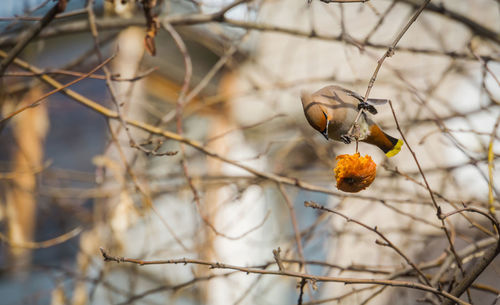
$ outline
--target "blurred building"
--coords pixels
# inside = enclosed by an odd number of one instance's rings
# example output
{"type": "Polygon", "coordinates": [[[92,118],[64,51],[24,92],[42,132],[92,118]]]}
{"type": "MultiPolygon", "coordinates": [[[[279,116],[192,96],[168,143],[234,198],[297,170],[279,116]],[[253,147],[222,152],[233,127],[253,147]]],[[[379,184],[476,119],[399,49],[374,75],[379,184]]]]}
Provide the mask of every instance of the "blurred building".
{"type": "MultiPolygon", "coordinates": [[[[29,188],[12,195],[18,185],[15,179],[0,179],[2,232],[12,232],[11,223],[18,224],[28,232],[17,243],[46,240],[81,227],[82,233],[66,242],[47,248],[23,249],[19,255],[4,240],[1,255],[0,293],[7,303],[74,304],[297,304],[296,279],[212,270],[204,266],[168,265],[141,266],[103,263],[98,247],[102,247],[119,256],[150,259],[195,258],[242,266],[273,264],[272,250],[280,247],[285,260],[313,260],[345,267],[287,264],[287,268],[319,275],[372,278],[408,265],[392,249],[374,244],[377,236],[336,216],[318,213],[302,205],[307,199],[328,206],[380,230],[417,263],[433,260],[447,247],[436,213],[408,147],[389,160],[377,148],[361,143],[358,151],[372,156],[378,166],[377,179],[369,189],[353,196],[338,191],[331,195],[283,185],[281,190],[276,182],[256,176],[185,145],[132,128],[128,132],[119,120],[109,121],[58,93],[35,109],[46,122],[47,132],[23,113],[0,134],[1,171],[28,172],[29,188]],[[19,139],[27,139],[42,152],[27,149],[37,160],[27,159],[19,139]],[[28,201],[32,210],[13,221],[6,206],[25,212],[28,201]],[[293,228],[291,213],[297,216],[298,233],[293,228]],[[30,161],[19,169],[16,160],[30,161]],[[142,150],[130,146],[130,136],[142,150]],[[177,155],[154,156],[169,151],[177,155]],[[352,270],[361,265],[367,272],[352,270]]],[[[228,12],[229,21],[175,27],[187,49],[192,70],[188,92],[182,96],[187,60],[169,31],[161,28],[156,39],[156,56],[149,56],[144,49],[144,16],[136,5],[98,1],[95,7],[98,21],[107,21],[98,26],[102,58],[118,53],[109,67],[113,77],[123,80],[144,76],[136,80],[112,82],[122,115],[178,133],[177,112],[182,109],[182,134],[215,153],[257,170],[289,177],[336,191],[332,172],[337,154],[354,153],[355,147],[327,141],[306,124],[299,97],[301,90],[314,91],[334,82],[363,94],[379,59],[415,10],[407,2],[376,1],[346,4],[283,0],[250,2],[228,12]],[[205,84],[198,94],[191,94],[201,84],[205,84]]],[[[455,19],[426,11],[403,37],[395,54],[384,62],[370,97],[391,98],[404,134],[415,152],[440,205],[447,211],[463,203],[484,208],[488,198],[487,146],[498,112],[499,88],[466,48],[476,42],[478,52],[494,58],[489,67],[498,75],[498,42],[480,36],[455,19]]],[[[61,30],[29,45],[21,57],[38,66],[87,72],[100,62],[86,24],[87,15],[83,14],[55,21],[48,28],[61,30]]],[[[342,296],[363,287],[319,282],[318,291],[306,286],[304,303],[339,301],[343,304],[361,304],[379,289],[342,296]]],[[[498,29],[500,17],[491,0],[475,1],[441,1],[445,7],[489,29],[498,29]]],[[[3,77],[2,115],[48,90],[27,76],[22,83],[12,76],[3,77]]],[[[164,1],[159,11],[161,21],[168,16],[215,12],[230,2],[164,1]]],[[[103,79],[86,79],[70,88],[112,109],[116,107],[103,79]]],[[[370,302],[374,304],[410,304],[424,295],[410,290],[388,288],[370,302]]],[[[449,220],[458,249],[486,236],[471,229],[466,219],[457,217],[449,220]]],[[[1,28],[0,49],[7,50],[17,35],[32,23],[18,20],[1,28]]],[[[384,104],[375,118],[391,135],[399,136],[389,106],[384,104]]],[[[479,280],[495,288],[498,258],[479,280]]],[[[9,0],[2,12],[8,16],[21,14],[19,3],[9,0]]],[[[84,8],[84,1],[70,1],[67,11],[84,8]]],[[[492,294],[474,292],[472,296],[493,302],[492,294]]],[[[54,74],[63,84],[75,78],[54,74]]],[[[473,219],[487,228],[489,224],[480,217],[473,219]]],[[[32,0],[27,8],[41,4],[32,0]]]]}

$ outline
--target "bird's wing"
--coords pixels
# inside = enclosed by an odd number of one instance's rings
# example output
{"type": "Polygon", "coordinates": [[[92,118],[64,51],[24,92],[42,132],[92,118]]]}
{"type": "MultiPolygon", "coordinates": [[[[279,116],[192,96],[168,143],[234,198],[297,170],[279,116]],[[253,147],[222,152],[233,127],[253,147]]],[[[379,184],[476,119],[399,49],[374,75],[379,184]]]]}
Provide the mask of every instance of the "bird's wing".
{"type": "Polygon", "coordinates": [[[370,104],[379,106],[377,105],[383,105],[387,103],[388,103],[389,99],[370,98],[366,101],[370,104]]]}
{"type": "Polygon", "coordinates": [[[360,95],[357,93],[347,89],[344,88],[340,89],[346,93],[346,94],[354,97],[360,101],[361,102],[365,99],[360,95]]]}
{"type": "MultiPolygon", "coordinates": [[[[389,100],[388,99],[372,98],[368,98],[367,101],[369,104],[377,106],[386,104],[389,100]]],[[[364,100],[364,97],[355,92],[351,91],[347,89],[343,89],[343,91],[359,100],[361,102],[365,101],[364,100]]]]}

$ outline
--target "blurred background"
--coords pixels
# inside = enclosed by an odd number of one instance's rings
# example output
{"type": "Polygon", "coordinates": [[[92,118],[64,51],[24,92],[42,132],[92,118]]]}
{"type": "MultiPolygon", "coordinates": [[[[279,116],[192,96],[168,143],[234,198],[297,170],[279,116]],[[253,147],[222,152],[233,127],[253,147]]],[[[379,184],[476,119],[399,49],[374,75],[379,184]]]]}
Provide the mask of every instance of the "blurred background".
{"type": "MultiPolygon", "coordinates": [[[[411,304],[423,303],[440,304],[436,297],[420,291],[376,285],[346,285],[342,283],[308,282],[301,294],[300,279],[281,275],[252,274],[191,264],[140,265],[102,261],[100,246],[112,255],[148,260],[190,258],[239,266],[278,270],[272,251],[279,247],[285,269],[320,276],[389,279],[418,282],[418,275],[394,249],[376,243],[380,236],[337,215],[304,207],[304,201],[313,201],[379,230],[421,269],[434,287],[449,291],[475,266],[498,235],[485,215],[462,212],[439,220],[433,199],[445,214],[468,206],[498,217],[498,175],[500,100],[500,3],[494,0],[433,0],[405,33],[392,56],[384,61],[369,97],[390,99],[407,143],[398,155],[389,159],[377,148],[360,142],[359,153],[371,156],[377,165],[377,177],[369,188],[355,195],[336,190],[333,169],[338,155],[355,153],[357,145],[328,141],[306,123],[300,99],[301,91],[311,92],[335,83],[364,95],[379,60],[423,1],[417,0],[326,1],[268,0],[229,1],[223,0],[113,0],[73,0],[19,53],[19,58],[39,70],[29,70],[13,61],[1,76],[0,118],[5,118],[55,89],[41,78],[47,76],[65,84],[83,76],[113,55],[106,66],[68,88],[84,98],[58,91],[0,124],[0,294],[3,304],[411,304]],[[412,148],[435,197],[430,196],[408,145],[412,148]],[[85,105],[86,99],[117,113],[85,105]],[[161,130],[179,134],[179,138],[161,135],[161,130]]],[[[61,0],[4,0],[0,6],[0,50],[7,53],[61,0]]],[[[497,256],[461,298],[472,304],[495,304],[499,297],[500,261],[497,256]]],[[[379,105],[375,119],[388,134],[401,138],[389,105],[379,105]]]]}

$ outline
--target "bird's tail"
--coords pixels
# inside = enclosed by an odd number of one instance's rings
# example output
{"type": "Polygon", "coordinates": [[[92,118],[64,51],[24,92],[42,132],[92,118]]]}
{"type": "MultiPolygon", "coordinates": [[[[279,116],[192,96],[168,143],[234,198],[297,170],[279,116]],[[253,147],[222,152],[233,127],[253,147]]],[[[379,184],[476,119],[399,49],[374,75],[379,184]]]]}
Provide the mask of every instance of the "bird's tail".
{"type": "Polygon", "coordinates": [[[395,138],[387,134],[383,131],[375,124],[370,126],[370,133],[368,137],[363,141],[375,145],[381,149],[385,153],[387,157],[392,157],[399,153],[403,144],[402,140],[395,138]]]}

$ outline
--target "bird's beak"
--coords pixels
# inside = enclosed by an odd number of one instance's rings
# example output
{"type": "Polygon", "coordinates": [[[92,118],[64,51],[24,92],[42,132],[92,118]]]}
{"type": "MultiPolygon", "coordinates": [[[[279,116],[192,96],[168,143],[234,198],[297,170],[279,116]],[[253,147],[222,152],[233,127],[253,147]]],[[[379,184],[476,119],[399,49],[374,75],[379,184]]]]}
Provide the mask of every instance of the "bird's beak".
{"type": "Polygon", "coordinates": [[[325,129],[325,131],[321,133],[326,139],[327,140],[329,140],[327,131],[325,129]]]}
{"type": "Polygon", "coordinates": [[[320,133],[327,139],[325,140],[329,140],[328,133],[329,121],[327,118],[326,123],[326,125],[325,129],[320,133]]]}

